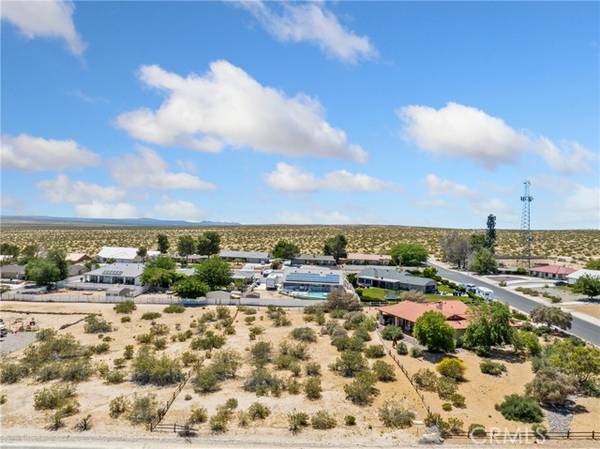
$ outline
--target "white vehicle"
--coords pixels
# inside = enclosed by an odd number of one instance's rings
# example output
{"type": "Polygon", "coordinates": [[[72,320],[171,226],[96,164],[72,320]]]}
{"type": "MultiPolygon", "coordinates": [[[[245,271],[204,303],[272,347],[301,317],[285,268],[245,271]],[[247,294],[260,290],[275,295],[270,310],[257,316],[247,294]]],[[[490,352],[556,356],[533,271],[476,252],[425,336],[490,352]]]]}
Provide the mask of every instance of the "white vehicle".
{"type": "Polygon", "coordinates": [[[273,290],[277,289],[277,285],[281,282],[281,275],[276,273],[272,273],[267,276],[265,285],[267,290],[273,290]]]}
{"type": "Polygon", "coordinates": [[[494,298],[494,294],[493,290],[490,289],[485,287],[479,286],[478,285],[475,289],[474,293],[479,296],[487,300],[493,300],[494,298]]]}

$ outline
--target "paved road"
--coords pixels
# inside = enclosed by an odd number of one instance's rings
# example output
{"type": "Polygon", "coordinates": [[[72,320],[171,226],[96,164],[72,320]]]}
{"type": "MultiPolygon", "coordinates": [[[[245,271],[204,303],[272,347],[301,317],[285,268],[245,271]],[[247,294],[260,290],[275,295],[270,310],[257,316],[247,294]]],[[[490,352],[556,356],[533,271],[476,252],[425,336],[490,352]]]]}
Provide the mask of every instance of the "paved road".
{"type": "MultiPolygon", "coordinates": [[[[438,274],[443,277],[458,283],[471,283],[487,287],[494,291],[494,297],[523,312],[529,313],[534,308],[540,304],[536,301],[529,299],[505,289],[488,283],[464,273],[448,270],[435,264],[438,274]]],[[[600,327],[592,323],[573,316],[571,333],[581,338],[600,347],[600,327]]]]}

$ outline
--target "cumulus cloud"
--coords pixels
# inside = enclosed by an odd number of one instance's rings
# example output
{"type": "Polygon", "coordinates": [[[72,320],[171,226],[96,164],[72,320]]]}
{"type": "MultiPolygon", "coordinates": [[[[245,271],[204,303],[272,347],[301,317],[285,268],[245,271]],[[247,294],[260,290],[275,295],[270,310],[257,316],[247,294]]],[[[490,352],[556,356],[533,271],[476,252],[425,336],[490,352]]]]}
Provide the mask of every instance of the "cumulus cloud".
{"type": "Polygon", "coordinates": [[[215,185],[209,182],[202,180],[196,176],[183,172],[170,172],[166,163],[155,151],[145,147],[138,147],[137,154],[131,154],[125,155],[116,160],[111,163],[111,173],[113,178],[120,184],[127,187],[137,187],[161,189],[166,189],[211,190],[215,189],[215,185]]]}
{"type": "Polygon", "coordinates": [[[571,192],[561,203],[561,207],[558,212],[558,222],[571,224],[578,223],[590,223],[594,229],[600,228],[600,186],[590,187],[578,184],[575,184],[571,192]]]}
{"type": "Polygon", "coordinates": [[[52,203],[87,203],[91,201],[109,202],[125,200],[126,195],[125,191],[113,186],[107,187],[81,181],[72,181],[67,175],[58,175],[55,179],[39,181],[38,186],[43,192],[46,199],[52,203]]]}
{"type": "Polygon", "coordinates": [[[21,134],[17,136],[3,135],[0,145],[0,160],[3,168],[10,168],[29,171],[60,170],[85,166],[97,165],[100,159],[98,155],[88,150],[72,140],[56,140],[37,137],[26,134],[21,134]]]}
{"type": "Polygon", "coordinates": [[[286,2],[280,3],[268,3],[249,0],[239,3],[257,19],[264,29],[276,39],[283,42],[308,42],[318,45],[323,52],[330,56],[347,63],[355,63],[361,59],[375,58],[377,52],[367,36],[360,36],[343,26],[338,20],[334,13],[327,9],[324,4],[319,2],[297,3],[286,2]]]}
{"type": "Polygon", "coordinates": [[[23,35],[30,39],[38,37],[59,38],[65,41],[70,51],[76,55],[81,55],[84,51],[86,46],[76,29],[73,20],[74,5],[72,1],[50,0],[39,1],[19,0],[2,1],[0,12],[0,17],[16,26],[23,35]]]}
{"type": "Polygon", "coordinates": [[[289,97],[279,90],[262,85],[241,69],[225,61],[217,61],[210,64],[210,71],[202,77],[192,73],[185,78],[154,65],[140,67],[140,79],[147,85],[164,91],[168,97],[157,110],[143,108],[124,113],[117,117],[116,124],[137,139],[164,146],[173,146],[208,152],[218,152],[227,147],[248,147],[261,152],[294,156],[312,156],[333,157],[363,162],[367,160],[367,153],[358,145],[348,143],[345,131],[333,127],[325,120],[323,108],[318,101],[303,94],[289,97]]]}
{"type": "Polygon", "coordinates": [[[467,186],[441,178],[434,174],[428,174],[425,179],[426,184],[430,195],[449,195],[467,198],[472,198],[476,197],[476,193],[467,186]]]}
{"type": "Polygon", "coordinates": [[[513,129],[500,118],[492,116],[477,108],[450,102],[444,107],[437,109],[428,106],[412,105],[400,108],[397,113],[403,124],[403,130],[405,137],[427,152],[438,155],[463,157],[473,159],[487,168],[493,168],[499,165],[513,162],[522,154],[529,152],[543,157],[547,164],[555,170],[565,173],[579,173],[589,171],[591,163],[599,158],[591,151],[574,142],[565,142],[560,146],[543,136],[532,136],[525,132],[513,129]]]}
{"type": "Polygon", "coordinates": [[[460,198],[466,200],[475,214],[482,215],[486,215],[492,213],[506,221],[512,222],[516,221],[518,217],[512,206],[502,200],[495,198],[484,198],[476,191],[465,185],[441,178],[434,174],[428,174],[425,178],[425,183],[428,188],[428,193],[435,198],[418,203],[422,207],[429,207],[448,206],[448,203],[435,197],[442,196],[460,198]]]}
{"type": "Polygon", "coordinates": [[[163,197],[162,202],[154,207],[154,217],[164,219],[172,219],[181,220],[198,221],[205,218],[205,214],[198,206],[191,202],[183,200],[177,200],[167,197],[163,197]]]}
{"type": "Polygon", "coordinates": [[[295,166],[281,162],[276,165],[276,170],[265,175],[265,179],[268,185],[277,190],[292,192],[307,192],[321,190],[329,190],[345,192],[354,191],[365,191],[398,190],[400,186],[360,173],[352,173],[345,170],[340,170],[329,172],[320,178],[295,166]]]}
{"type": "Polygon", "coordinates": [[[128,203],[108,203],[94,200],[89,203],[81,204],[77,204],[74,206],[76,214],[81,217],[92,218],[136,218],[140,216],[135,206],[128,203]]]}

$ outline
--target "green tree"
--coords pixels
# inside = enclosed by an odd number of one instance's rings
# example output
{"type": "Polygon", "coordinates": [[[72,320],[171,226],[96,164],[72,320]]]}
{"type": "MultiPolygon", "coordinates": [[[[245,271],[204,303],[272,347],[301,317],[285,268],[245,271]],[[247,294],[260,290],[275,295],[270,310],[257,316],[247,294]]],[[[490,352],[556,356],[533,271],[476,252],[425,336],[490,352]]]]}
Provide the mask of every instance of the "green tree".
{"type": "Polygon", "coordinates": [[[61,280],[61,273],[57,265],[50,260],[46,259],[35,258],[26,264],[25,270],[26,278],[29,280],[33,281],[38,285],[50,285],[57,281],[61,280]]]}
{"type": "Polygon", "coordinates": [[[176,264],[170,257],[162,255],[146,262],[144,270],[141,277],[142,284],[145,285],[157,288],[168,288],[185,275],[175,272],[176,264]]]}
{"type": "Polygon", "coordinates": [[[416,339],[422,344],[427,346],[428,350],[436,352],[449,352],[453,351],[455,347],[454,332],[451,326],[447,323],[444,315],[436,311],[427,311],[417,319],[414,328],[413,333],[416,339]]]}
{"type": "Polygon", "coordinates": [[[479,248],[473,253],[469,269],[481,275],[484,274],[497,273],[497,262],[494,255],[489,249],[483,248],[479,248]]]}
{"type": "Polygon", "coordinates": [[[425,262],[427,260],[428,254],[426,250],[422,245],[409,243],[403,243],[395,245],[391,250],[390,253],[393,263],[397,265],[415,266],[425,262]]]}
{"type": "Polygon", "coordinates": [[[180,256],[184,257],[189,255],[194,254],[196,247],[193,237],[188,235],[184,235],[179,237],[177,245],[177,250],[180,256]]]}
{"type": "Polygon", "coordinates": [[[217,232],[213,231],[207,231],[199,236],[197,242],[197,246],[198,254],[203,255],[209,255],[218,254],[220,250],[220,244],[221,240],[220,236],[217,232]]]}
{"type": "MultiPolygon", "coordinates": [[[[595,270],[600,270],[600,259],[592,259],[588,261],[585,266],[586,269],[595,270]]],[[[1,253],[4,254],[4,253],[5,252],[1,253]]]]}
{"type": "Polygon", "coordinates": [[[575,377],[580,385],[582,385],[600,375],[600,350],[594,347],[585,345],[572,339],[565,339],[556,341],[545,350],[545,359],[548,366],[554,367],[566,374],[575,377]]]}
{"type": "Polygon", "coordinates": [[[600,295],[600,277],[596,277],[588,275],[584,275],[579,278],[573,286],[573,291],[579,293],[584,294],[590,298],[593,298],[600,295]]]}
{"type": "Polygon", "coordinates": [[[456,265],[459,268],[466,268],[469,256],[471,253],[471,245],[470,241],[467,237],[462,235],[457,231],[451,231],[440,240],[440,246],[445,260],[456,265]]]}
{"type": "Polygon", "coordinates": [[[287,259],[292,259],[300,254],[299,247],[293,243],[285,240],[279,240],[275,246],[273,250],[272,254],[274,258],[287,259]]]}
{"type": "Polygon", "coordinates": [[[324,254],[333,256],[337,263],[340,258],[343,258],[347,256],[346,248],[347,244],[347,240],[345,236],[341,234],[339,234],[334,237],[327,239],[324,245],[324,254]]]}
{"type": "Polygon", "coordinates": [[[563,405],[571,394],[575,393],[576,389],[572,378],[551,367],[546,367],[537,371],[533,380],[526,385],[526,394],[536,399],[541,403],[553,405],[563,405]]]}
{"type": "Polygon", "coordinates": [[[179,297],[184,298],[190,298],[194,299],[200,297],[205,296],[209,290],[209,286],[205,283],[197,276],[190,276],[182,279],[178,281],[174,284],[173,289],[174,293],[179,297]]]}
{"type": "Polygon", "coordinates": [[[0,254],[2,255],[15,257],[15,258],[19,256],[19,247],[16,245],[8,243],[4,243],[0,244],[0,254]]]}
{"type": "Polygon", "coordinates": [[[167,270],[176,270],[176,263],[172,258],[168,256],[161,255],[146,262],[145,266],[147,267],[164,269],[167,270]]]}
{"type": "Polygon", "coordinates": [[[530,315],[533,322],[546,324],[548,326],[555,326],[565,330],[571,328],[572,318],[571,314],[563,311],[559,308],[540,305],[533,309],[530,315]]]}
{"type": "Polygon", "coordinates": [[[232,281],[230,265],[217,256],[212,256],[196,266],[196,272],[199,279],[205,283],[212,289],[223,287],[228,285],[232,281]]]}
{"type": "Polygon", "coordinates": [[[164,234],[159,234],[157,237],[157,247],[161,254],[165,254],[168,250],[170,245],[168,237],[164,234]]]}
{"type": "Polygon", "coordinates": [[[496,234],[496,216],[490,213],[487,218],[486,241],[486,248],[490,250],[493,254],[495,248],[497,235],[496,234]]]}
{"type": "Polygon", "coordinates": [[[144,259],[147,255],[147,248],[142,246],[140,247],[139,247],[136,254],[138,254],[136,255],[142,259],[144,259]]]}
{"type": "Polygon", "coordinates": [[[64,251],[55,249],[51,249],[47,254],[46,259],[54,264],[59,269],[60,275],[59,275],[61,280],[66,278],[68,275],[68,264],[66,260],[66,255],[64,251]]]}
{"type": "Polygon", "coordinates": [[[464,346],[475,349],[483,353],[489,353],[494,346],[501,346],[507,344],[511,344],[513,339],[513,332],[510,323],[510,311],[507,305],[499,302],[493,302],[482,304],[473,310],[474,317],[467,328],[463,337],[464,346]]]}

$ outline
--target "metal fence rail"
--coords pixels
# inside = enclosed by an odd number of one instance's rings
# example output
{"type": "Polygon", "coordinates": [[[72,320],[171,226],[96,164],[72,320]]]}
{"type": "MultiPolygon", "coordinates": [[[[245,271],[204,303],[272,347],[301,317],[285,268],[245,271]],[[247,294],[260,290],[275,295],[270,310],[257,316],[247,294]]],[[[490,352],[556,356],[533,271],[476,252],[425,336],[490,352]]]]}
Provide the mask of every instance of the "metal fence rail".
{"type": "Polygon", "coordinates": [[[456,431],[443,437],[447,439],[454,438],[452,439],[471,438],[482,439],[486,438],[495,441],[508,440],[516,441],[520,440],[549,439],[565,439],[572,440],[576,439],[589,440],[600,440],[600,431],[568,431],[564,432],[552,431],[537,433],[533,431],[510,432],[494,430],[490,430],[480,434],[475,434],[465,431],[456,431]]]}

